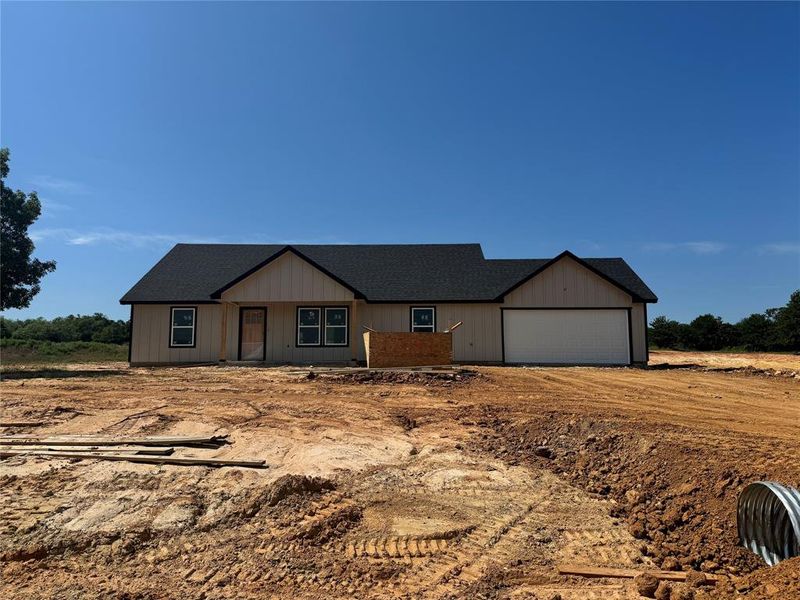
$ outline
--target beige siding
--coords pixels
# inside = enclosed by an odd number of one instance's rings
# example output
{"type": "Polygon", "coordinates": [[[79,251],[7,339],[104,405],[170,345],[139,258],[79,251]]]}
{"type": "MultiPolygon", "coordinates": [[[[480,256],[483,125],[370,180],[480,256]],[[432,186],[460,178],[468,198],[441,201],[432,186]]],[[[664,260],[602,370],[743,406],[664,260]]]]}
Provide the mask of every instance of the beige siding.
{"type": "Polygon", "coordinates": [[[629,307],[633,304],[629,295],[570,258],[565,257],[506,296],[504,306],[551,307],[629,307]]]}
{"type": "MultiPolygon", "coordinates": [[[[453,352],[455,362],[500,362],[502,358],[502,349],[499,304],[440,304],[426,306],[436,306],[436,331],[444,331],[450,326],[462,320],[464,324],[453,332],[453,352]]],[[[359,307],[359,316],[362,324],[380,331],[410,331],[410,308],[420,304],[367,304],[359,307]]],[[[365,360],[362,340],[359,350],[359,360],[365,360]]]]}
{"type": "Polygon", "coordinates": [[[631,331],[633,354],[633,362],[640,363],[647,362],[647,350],[645,305],[641,303],[634,303],[631,312],[631,331]]]}
{"type": "MultiPolygon", "coordinates": [[[[346,362],[351,359],[351,347],[296,347],[296,304],[274,304],[267,307],[267,352],[266,361],[272,363],[315,363],[346,362]]],[[[316,303],[311,306],[319,306],[324,304],[316,303]]]]}
{"type": "Polygon", "coordinates": [[[306,302],[310,301],[349,302],[354,298],[352,292],[291,252],[287,252],[250,276],[223,293],[222,300],[234,302],[306,302]]]}
{"type": "Polygon", "coordinates": [[[196,311],[195,348],[170,348],[170,305],[138,305],[134,306],[133,337],[131,363],[184,363],[217,361],[219,357],[221,324],[222,313],[219,305],[180,305],[182,306],[196,306],[196,311]]]}

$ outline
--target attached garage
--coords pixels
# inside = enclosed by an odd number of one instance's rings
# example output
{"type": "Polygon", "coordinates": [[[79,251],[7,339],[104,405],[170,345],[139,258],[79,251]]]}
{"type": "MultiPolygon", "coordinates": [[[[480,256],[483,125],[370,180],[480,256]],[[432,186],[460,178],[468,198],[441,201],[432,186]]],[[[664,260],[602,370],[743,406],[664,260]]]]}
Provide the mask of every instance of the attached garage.
{"type": "Polygon", "coordinates": [[[504,359],[505,363],[556,364],[628,365],[632,362],[631,347],[630,310],[622,308],[549,309],[526,308],[522,309],[503,309],[503,337],[504,359]]]}

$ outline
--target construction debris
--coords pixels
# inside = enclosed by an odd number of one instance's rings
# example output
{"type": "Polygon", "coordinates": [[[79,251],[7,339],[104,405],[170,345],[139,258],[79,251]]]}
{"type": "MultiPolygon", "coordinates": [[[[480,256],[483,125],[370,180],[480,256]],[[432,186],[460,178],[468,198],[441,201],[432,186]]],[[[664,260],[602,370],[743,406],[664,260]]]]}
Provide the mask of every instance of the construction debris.
{"type": "Polygon", "coordinates": [[[74,436],[44,437],[21,435],[17,436],[0,436],[0,445],[12,445],[27,446],[31,445],[44,446],[108,446],[135,445],[148,446],[176,446],[217,449],[229,443],[227,436],[196,437],[186,436],[175,436],[114,438],[94,436],[74,436]]]}
{"type": "MultiPolygon", "coordinates": [[[[104,448],[95,446],[89,447],[80,447],[70,448],[69,452],[86,452],[109,453],[118,453],[122,451],[127,454],[147,455],[156,456],[168,456],[174,453],[174,447],[155,447],[133,448],[127,447],[123,449],[117,446],[104,448]]],[[[30,446],[28,447],[9,447],[6,451],[19,451],[27,453],[36,452],[62,452],[65,450],[54,447],[30,446]]]]}
{"type": "Polygon", "coordinates": [[[208,458],[169,457],[145,456],[138,454],[113,454],[70,452],[56,452],[21,450],[1,450],[0,458],[6,458],[18,456],[32,456],[52,458],[63,458],[84,460],[91,459],[165,465],[198,466],[221,467],[226,466],[252,468],[268,468],[264,460],[235,460],[208,458]]]}
{"type": "Polygon", "coordinates": [[[45,425],[46,423],[42,421],[0,421],[0,427],[36,427],[45,425]]]}
{"type": "MultiPolygon", "coordinates": [[[[604,577],[613,578],[624,578],[633,579],[641,575],[650,575],[659,580],[673,581],[677,581],[681,582],[686,580],[689,573],[678,571],[648,570],[645,571],[633,569],[627,569],[604,567],[597,567],[577,565],[560,565],[557,572],[561,575],[573,575],[591,578],[600,578],[604,577]]],[[[716,576],[707,574],[705,581],[711,584],[715,583],[718,579],[716,576]]]]}

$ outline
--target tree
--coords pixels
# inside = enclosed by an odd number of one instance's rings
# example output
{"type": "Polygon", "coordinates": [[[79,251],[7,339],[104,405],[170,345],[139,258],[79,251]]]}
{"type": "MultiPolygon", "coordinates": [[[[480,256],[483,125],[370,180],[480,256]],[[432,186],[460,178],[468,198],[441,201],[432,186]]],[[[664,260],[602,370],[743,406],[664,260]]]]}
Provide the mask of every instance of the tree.
{"type": "Polygon", "coordinates": [[[723,323],[721,318],[710,314],[707,314],[699,316],[689,323],[687,346],[691,348],[699,350],[717,350],[722,348],[725,344],[723,332],[723,323]]]}
{"type": "Polygon", "coordinates": [[[668,319],[666,316],[659,316],[652,320],[649,332],[649,340],[655,347],[662,348],[670,348],[674,349],[682,346],[682,324],[676,321],[668,319]]]}
{"type": "Polygon", "coordinates": [[[774,325],[777,344],[784,349],[796,351],[800,350],[800,290],[796,290],[791,295],[787,304],[776,312],[774,325]]]}
{"type": "Polygon", "coordinates": [[[42,261],[31,257],[35,247],[28,234],[28,228],[37,220],[41,213],[41,205],[35,191],[27,195],[19,190],[13,191],[4,184],[9,171],[9,149],[1,148],[0,154],[0,311],[12,308],[26,308],[40,289],[39,282],[43,276],[55,269],[56,263],[52,261],[42,261]]]}
{"type": "Polygon", "coordinates": [[[42,318],[19,320],[0,318],[0,333],[3,338],[12,338],[20,340],[32,340],[58,342],[99,342],[120,344],[127,343],[129,334],[129,322],[118,320],[112,320],[99,312],[92,315],[70,315],[49,320],[42,318]]]}
{"type": "Polygon", "coordinates": [[[761,313],[754,313],[735,324],[739,334],[740,343],[744,345],[746,350],[753,351],[761,351],[771,349],[775,342],[774,325],[774,321],[765,314],[761,313]]]}

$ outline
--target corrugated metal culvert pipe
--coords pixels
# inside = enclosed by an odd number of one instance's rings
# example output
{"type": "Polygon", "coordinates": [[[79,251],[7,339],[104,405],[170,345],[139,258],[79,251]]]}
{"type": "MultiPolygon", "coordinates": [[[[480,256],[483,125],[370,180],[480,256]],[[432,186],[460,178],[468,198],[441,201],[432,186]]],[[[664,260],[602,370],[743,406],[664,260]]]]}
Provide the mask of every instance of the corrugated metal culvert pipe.
{"type": "Polygon", "coordinates": [[[768,565],[772,566],[783,560],[800,555],[800,490],[769,481],[751,483],[743,490],[738,499],[737,518],[739,539],[744,546],[763,558],[768,565]]]}

